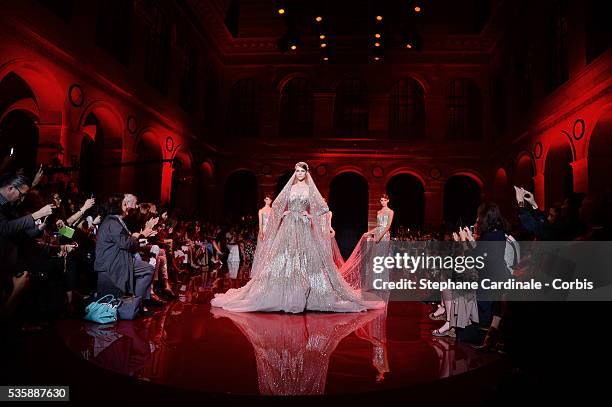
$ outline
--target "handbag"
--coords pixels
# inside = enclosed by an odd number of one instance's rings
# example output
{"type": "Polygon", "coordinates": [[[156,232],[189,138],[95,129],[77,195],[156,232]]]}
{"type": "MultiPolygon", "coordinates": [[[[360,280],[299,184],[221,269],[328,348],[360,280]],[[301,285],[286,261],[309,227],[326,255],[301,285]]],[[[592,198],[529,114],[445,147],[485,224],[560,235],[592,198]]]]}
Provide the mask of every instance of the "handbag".
{"type": "Polygon", "coordinates": [[[116,300],[112,294],[108,294],[94,302],[91,303],[85,308],[86,314],[83,319],[102,324],[116,322],[118,317],[117,308],[121,305],[121,300],[116,300]],[[109,297],[110,299],[106,301],[109,297]]]}
{"type": "Polygon", "coordinates": [[[124,320],[131,320],[135,319],[139,311],[142,298],[141,296],[126,296],[121,298],[121,303],[118,308],[118,315],[119,319],[124,320]]]}

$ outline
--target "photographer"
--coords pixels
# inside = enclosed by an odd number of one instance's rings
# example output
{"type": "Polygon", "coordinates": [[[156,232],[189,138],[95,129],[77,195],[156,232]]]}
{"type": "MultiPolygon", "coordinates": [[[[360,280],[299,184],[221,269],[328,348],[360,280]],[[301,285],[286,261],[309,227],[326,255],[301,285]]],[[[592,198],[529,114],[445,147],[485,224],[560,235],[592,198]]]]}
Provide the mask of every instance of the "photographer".
{"type": "Polygon", "coordinates": [[[577,197],[568,198],[558,207],[550,207],[548,216],[538,207],[533,194],[524,188],[515,186],[516,199],[519,207],[518,216],[521,224],[524,229],[531,234],[538,240],[545,241],[571,240],[576,237],[580,230],[580,224],[577,216],[579,204],[577,197]]]}

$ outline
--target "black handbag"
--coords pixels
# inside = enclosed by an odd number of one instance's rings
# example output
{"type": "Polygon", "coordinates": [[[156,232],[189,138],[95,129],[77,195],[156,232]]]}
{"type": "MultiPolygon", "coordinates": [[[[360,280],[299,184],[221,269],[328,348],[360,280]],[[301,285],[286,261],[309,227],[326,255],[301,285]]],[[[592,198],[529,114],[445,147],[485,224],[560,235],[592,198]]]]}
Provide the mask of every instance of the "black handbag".
{"type": "Polygon", "coordinates": [[[119,319],[124,320],[131,320],[135,319],[138,315],[140,308],[142,297],[140,296],[125,296],[121,298],[122,302],[118,308],[118,313],[119,319]]]}

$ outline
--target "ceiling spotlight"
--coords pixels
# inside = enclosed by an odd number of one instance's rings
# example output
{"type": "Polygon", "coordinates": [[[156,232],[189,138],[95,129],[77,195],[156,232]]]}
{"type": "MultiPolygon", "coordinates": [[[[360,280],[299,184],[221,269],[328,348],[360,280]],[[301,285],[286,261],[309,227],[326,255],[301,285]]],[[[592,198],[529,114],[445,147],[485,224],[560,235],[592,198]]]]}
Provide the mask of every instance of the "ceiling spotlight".
{"type": "Polygon", "coordinates": [[[326,43],[322,43],[320,44],[321,48],[324,48],[328,45],[326,43]]]}
{"type": "Polygon", "coordinates": [[[326,38],[327,37],[323,34],[322,34],[318,37],[322,40],[326,38]]]}
{"type": "Polygon", "coordinates": [[[328,61],[329,59],[329,57],[323,57],[324,62],[325,61],[328,61]]]}
{"type": "Polygon", "coordinates": [[[379,61],[380,59],[381,58],[377,56],[375,57],[374,58],[375,61],[379,61]]]}
{"type": "Polygon", "coordinates": [[[417,13],[420,13],[421,11],[421,7],[417,5],[417,6],[414,7],[414,11],[417,13]]]}
{"type": "Polygon", "coordinates": [[[376,18],[377,21],[382,21],[383,19],[384,18],[380,15],[377,15],[376,18]]]}
{"type": "Polygon", "coordinates": [[[374,43],[375,47],[380,47],[380,42],[376,42],[374,43]]]}
{"type": "Polygon", "coordinates": [[[291,50],[296,50],[297,48],[298,47],[294,44],[290,46],[291,50]]]}
{"type": "Polygon", "coordinates": [[[278,10],[278,14],[282,15],[285,14],[285,9],[283,8],[279,8],[278,10]]]}
{"type": "Polygon", "coordinates": [[[315,19],[315,21],[320,23],[323,19],[323,17],[321,16],[316,16],[315,19]]]}
{"type": "Polygon", "coordinates": [[[380,33],[376,33],[375,36],[375,38],[379,39],[380,37],[381,39],[381,34],[380,33]]]}
{"type": "Polygon", "coordinates": [[[412,44],[411,43],[407,43],[406,46],[406,48],[411,49],[412,48],[412,44]]]}

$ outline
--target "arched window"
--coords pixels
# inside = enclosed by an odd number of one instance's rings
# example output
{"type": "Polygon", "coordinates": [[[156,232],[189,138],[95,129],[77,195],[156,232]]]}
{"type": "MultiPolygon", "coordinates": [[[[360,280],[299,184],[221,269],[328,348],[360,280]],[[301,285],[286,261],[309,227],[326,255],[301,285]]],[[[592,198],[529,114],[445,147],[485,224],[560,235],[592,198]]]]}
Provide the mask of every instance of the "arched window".
{"type": "Polygon", "coordinates": [[[214,68],[210,65],[206,65],[204,68],[204,94],[201,102],[203,106],[203,121],[206,128],[211,129],[216,127],[218,121],[217,116],[220,110],[218,104],[220,88],[218,76],[214,68]]]}
{"type": "Polygon", "coordinates": [[[129,62],[132,29],[133,1],[129,0],[107,0],[99,2],[96,29],[96,44],[110,54],[120,62],[126,66],[129,62]]]}
{"type": "Polygon", "coordinates": [[[167,94],[168,88],[168,79],[170,70],[171,50],[171,26],[167,17],[160,8],[158,4],[154,3],[151,10],[149,21],[145,68],[145,81],[154,87],[163,94],[167,94]]]}
{"type": "Polygon", "coordinates": [[[196,107],[195,98],[197,87],[197,54],[195,48],[187,44],[183,48],[182,63],[180,80],[179,99],[179,105],[186,111],[192,113],[194,112],[196,107]]]}
{"type": "Polygon", "coordinates": [[[280,122],[280,135],[284,137],[311,137],[313,133],[313,101],[312,88],[310,82],[303,78],[294,78],[283,87],[281,97],[280,122]]]}
{"type": "Polygon", "coordinates": [[[453,80],[449,88],[448,103],[448,138],[458,140],[473,140],[481,138],[481,119],[481,101],[480,92],[478,88],[471,80],[463,78],[453,80]]]}
{"type": "Polygon", "coordinates": [[[256,81],[250,78],[240,80],[231,88],[228,115],[228,133],[231,138],[251,138],[259,136],[259,117],[257,107],[257,98],[256,81]]]}
{"type": "Polygon", "coordinates": [[[516,77],[520,95],[519,108],[525,113],[531,109],[533,100],[533,62],[534,52],[533,41],[529,38],[523,38],[520,46],[517,51],[516,77]]]}
{"type": "Polygon", "coordinates": [[[583,3],[585,6],[586,22],[585,26],[586,32],[586,63],[590,63],[606,51],[612,44],[612,26],[609,21],[612,14],[612,3],[599,0],[588,0],[583,3]]]}
{"type": "Polygon", "coordinates": [[[391,138],[402,139],[406,138],[413,139],[420,139],[425,137],[425,113],[424,92],[422,87],[415,79],[409,78],[400,80],[393,86],[390,101],[390,115],[389,132],[391,138]]]}
{"type": "Polygon", "coordinates": [[[70,22],[72,18],[74,2],[74,0],[38,0],[39,3],[49,10],[58,17],[66,22],[70,22]]]}
{"type": "Polygon", "coordinates": [[[569,79],[568,30],[568,25],[567,0],[554,0],[553,5],[554,9],[551,14],[552,18],[551,40],[552,42],[551,50],[549,84],[549,90],[553,91],[559,86],[569,79]]]}
{"type": "Polygon", "coordinates": [[[334,126],[337,137],[355,138],[368,136],[368,99],[367,90],[364,84],[358,79],[348,79],[341,82],[337,87],[334,114],[334,126]]]}

